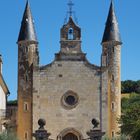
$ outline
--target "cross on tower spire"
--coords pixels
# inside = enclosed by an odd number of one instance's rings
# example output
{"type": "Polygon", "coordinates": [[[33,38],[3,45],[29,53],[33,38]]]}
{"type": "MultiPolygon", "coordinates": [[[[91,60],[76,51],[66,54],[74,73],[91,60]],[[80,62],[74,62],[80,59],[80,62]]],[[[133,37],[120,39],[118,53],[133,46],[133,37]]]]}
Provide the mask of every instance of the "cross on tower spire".
{"type": "Polygon", "coordinates": [[[75,14],[75,10],[74,12],[73,9],[74,4],[72,0],[69,0],[68,4],[67,2],[68,8],[68,12],[67,10],[66,16],[64,20],[64,24],[66,24],[69,18],[70,17],[74,17],[76,23],[78,24],[77,18],[75,14]]]}
{"type": "Polygon", "coordinates": [[[75,4],[71,1],[73,0],[69,0],[68,4],[69,8],[68,14],[69,12],[69,16],[72,16],[73,12],[74,12],[72,8],[74,5],[75,4]]]}

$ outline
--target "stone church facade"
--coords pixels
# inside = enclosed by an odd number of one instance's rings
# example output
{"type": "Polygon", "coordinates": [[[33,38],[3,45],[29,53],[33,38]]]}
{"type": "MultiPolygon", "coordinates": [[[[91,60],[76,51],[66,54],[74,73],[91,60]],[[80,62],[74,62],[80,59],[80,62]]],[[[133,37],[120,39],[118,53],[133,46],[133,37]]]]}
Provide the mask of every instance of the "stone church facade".
{"type": "Polygon", "coordinates": [[[45,66],[40,66],[39,59],[38,43],[36,35],[32,16],[29,3],[27,2],[22,21],[21,27],[17,44],[18,44],[18,99],[17,134],[21,140],[31,140],[33,132],[38,129],[38,121],[41,117],[46,120],[46,128],[51,134],[51,139],[66,140],[70,135],[75,139],[80,140],[88,138],[86,132],[92,128],[91,119],[96,118],[100,123],[98,128],[111,137],[116,136],[119,130],[119,126],[117,120],[121,113],[120,70],[120,58],[121,42],[117,20],[115,15],[113,3],[111,3],[107,20],[102,42],[101,66],[97,66],[91,63],[87,60],[86,55],[82,50],[81,41],[81,29],[74,21],[73,17],[69,16],[68,22],[62,26],[60,38],[60,51],[55,54],[55,58],[53,62],[45,66]]]}

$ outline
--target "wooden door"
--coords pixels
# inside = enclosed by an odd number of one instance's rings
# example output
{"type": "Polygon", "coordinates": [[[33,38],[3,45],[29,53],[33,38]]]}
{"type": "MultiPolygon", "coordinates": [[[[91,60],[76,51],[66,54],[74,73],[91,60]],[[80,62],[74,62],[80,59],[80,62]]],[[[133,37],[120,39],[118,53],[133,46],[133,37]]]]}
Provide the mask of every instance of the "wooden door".
{"type": "Polygon", "coordinates": [[[65,135],[62,140],[78,140],[78,137],[72,133],[69,133],[65,135]]]}

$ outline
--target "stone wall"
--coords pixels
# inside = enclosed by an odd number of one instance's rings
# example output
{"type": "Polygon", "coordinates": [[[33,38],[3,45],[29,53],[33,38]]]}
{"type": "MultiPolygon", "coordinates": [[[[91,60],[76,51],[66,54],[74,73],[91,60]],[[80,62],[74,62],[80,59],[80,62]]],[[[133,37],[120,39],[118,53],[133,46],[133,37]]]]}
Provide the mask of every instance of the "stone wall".
{"type": "Polygon", "coordinates": [[[17,134],[20,139],[23,140],[29,139],[30,140],[32,137],[32,76],[33,70],[32,72],[33,65],[37,65],[39,57],[38,59],[37,45],[31,42],[25,41],[21,42],[23,43],[18,44],[18,104],[17,123],[17,134]]]}
{"type": "Polygon", "coordinates": [[[110,128],[112,132],[111,131],[112,137],[114,134],[114,136],[118,135],[118,132],[120,132],[119,123],[118,125],[117,121],[121,114],[121,88],[120,71],[120,57],[121,47],[120,45],[116,45],[115,47],[114,45],[114,49],[111,56],[110,60],[110,64],[109,69],[110,67],[110,71],[109,74],[110,72],[109,78],[110,76],[110,99],[111,97],[110,106],[110,110],[111,116],[110,120],[111,124],[110,128]]]}
{"type": "Polygon", "coordinates": [[[55,61],[51,64],[41,68],[40,70],[34,71],[33,80],[33,133],[38,127],[37,122],[39,118],[44,118],[47,123],[46,128],[51,134],[52,132],[51,138],[56,139],[59,134],[65,130],[71,128],[76,130],[83,135],[80,137],[87,138],[86,132],[92,128],[91,120],[94,118],[100,119],[101,111],[100,113],[101,103],[100,101],[101,97],[101,75],[100,68],[95,66],[91,65],[84,61],[55,61]],[[73,91],[78,97],[78,102],[75,107],[71,109],[68,106],[67,109],[63,103],[63,99],[62,101],[63,95],[68,91],[73,91]]]}

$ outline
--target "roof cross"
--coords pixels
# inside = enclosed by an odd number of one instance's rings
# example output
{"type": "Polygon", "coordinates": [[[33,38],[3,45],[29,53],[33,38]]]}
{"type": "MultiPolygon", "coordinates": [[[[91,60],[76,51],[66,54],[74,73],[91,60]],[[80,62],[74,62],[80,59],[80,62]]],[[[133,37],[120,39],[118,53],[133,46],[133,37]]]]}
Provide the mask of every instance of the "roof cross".
{"type": "Polygon", "coordinates": [[[67,4],[69,9],[68,10],[66,14],[66,16],[64,20],[64,24],[66,24],[68,21],[69,16],[70,17],[74,17],[76,23],[78,24],[78,22],[76,16],[75,11],[73,11],[73,7],[74,5],[73,0],[69,0],[69,2],[67,4]]]}
{"type": "Polygon", "coordinates": [[[69,8],[69,12],[68,10],[69,16],[73,16],[72,15],[74,11],[73,12],[72,7],[74,6],[74,2],[73,4],[72,0],[69,0],[68,4],[69,8]]]}

